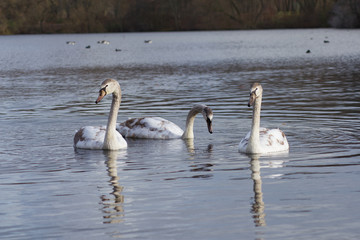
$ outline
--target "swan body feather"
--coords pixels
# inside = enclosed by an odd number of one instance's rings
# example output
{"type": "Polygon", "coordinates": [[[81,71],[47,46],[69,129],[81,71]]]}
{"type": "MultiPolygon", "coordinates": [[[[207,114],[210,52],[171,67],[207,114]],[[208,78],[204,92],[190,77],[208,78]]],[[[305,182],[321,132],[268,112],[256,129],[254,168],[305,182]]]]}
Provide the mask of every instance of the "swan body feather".
{"type": "MultiPolygon", "coordinates": [[[[286,151],[289,149],[289,145],[285,135],[280,129],[269,129],[261,127],[260,126],[259,133],[259,143],[261,146],[261,153],[281,152],[286,151]]],[[[245,137],[240,141],[239,146],[239,151],[242,152],[246,153],[248,151],[246,151],[251,133],[251,131],[249,131],[245,137]]]]}
{"type": "MultiPolygon", "coordinates": [[[[83,136],[77,141],[76,145],[76,148],[89,149],[103,149],[105,136],[106,134],[106,126],[86,126],[81,128],[77,131],[80,136],[83,136]]],[[[119,132],[115,132],[116,142],[117,143],[111,144],[111,149],[119,149],[123,148],[127,146],[127,142],[125,140],[121,135],[119,132]]]]}
{"type": "Polygon", "coordinates": [[[126,121],[117,125],[117,129],[121,134],[122,136],[130,138],[138,138],[161,139],[168,139],[181,138],[184,132],[181,128],[172,122],[160,117],[145,117],[141,118],[133,118],[126,121]]]}

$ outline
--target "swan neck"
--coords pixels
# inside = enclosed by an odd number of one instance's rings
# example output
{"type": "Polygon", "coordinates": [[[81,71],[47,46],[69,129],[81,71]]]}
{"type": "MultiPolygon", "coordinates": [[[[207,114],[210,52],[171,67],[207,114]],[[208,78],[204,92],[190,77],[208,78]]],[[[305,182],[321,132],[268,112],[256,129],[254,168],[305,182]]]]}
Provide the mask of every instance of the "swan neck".
{"type": "Polygon", "coordinates": [[[106,148],[107,144],[108,146],[110,142],[115,141],[116,137],[115,132],[116,134],[116,125],[118,113],[121,101],[121,94],[120,89],[112,94],[112,102],[109,115],[106,131],[106,133],[104,143],[104,148],[106,148]]]}
{"type": "Polygon", "coordinates": [[[113,94],[113,97],[110,111],[108,120],[107,127],[110,129],[116,129],[116,125],[118,113],[120,105],[120,97],[113,94]]]}
{"type": "Polygon", "coordinates": [[[197,114],[201,112],[202,111],[202,107],[198,105],[196,105],[190,110],[187,116],[186,123],[185,131],[182,136],[183,139],[187,139],[194,138],[193,128],[194,124],[194,120],[197,114]]]}
{"type": "Polygon", "coordinates": [[[255,153],[259,153],[260,151],[260,138],[259,134],[260,126],[260,116],[261,108],[262,96],[259,96],[255,101],[253,108],[252,125],[251,129],[251,133],[248,146],[247,152],[255,153]]]}

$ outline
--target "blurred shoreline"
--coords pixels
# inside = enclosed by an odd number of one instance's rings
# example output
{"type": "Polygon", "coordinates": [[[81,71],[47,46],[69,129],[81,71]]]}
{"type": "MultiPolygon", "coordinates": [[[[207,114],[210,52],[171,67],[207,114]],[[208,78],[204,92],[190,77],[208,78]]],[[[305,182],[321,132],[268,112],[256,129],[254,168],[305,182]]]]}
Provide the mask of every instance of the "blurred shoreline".
{"type": "Polygon", "coordinates": [[[0,4],[0,35],[25,34],[61,33],[91,33],[126,32],[173,31],[216,30],[273,29],[304,28],[360,28],[360,0],[273,0],[269,1],[259,0],[133,0],[106,0],[102,1],[90,0],[41,0],[37,1],[3,0],[0,4]]]}

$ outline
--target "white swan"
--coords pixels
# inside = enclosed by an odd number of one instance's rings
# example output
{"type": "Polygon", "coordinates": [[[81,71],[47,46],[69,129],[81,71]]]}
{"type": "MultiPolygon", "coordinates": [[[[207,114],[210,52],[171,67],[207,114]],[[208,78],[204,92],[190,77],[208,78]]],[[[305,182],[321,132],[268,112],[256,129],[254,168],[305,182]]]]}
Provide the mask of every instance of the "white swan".
{"type": "Polygon", "coordinates": [[[201,113],[206,121],[209,133],[212,133],[212,124],[213,112],[208,106],[200,104],[196,104],[189,112],[187,118],[185,131],[175,124],[167,120],[160,117],[153,117],[133,118],[126,121],[117,125],[117,129],[124,137],[133,138],[167,139],[180,138],[185,139],[193,139],[194,137],[193,129],[195,116],[199,113],[201,113]]]}
{"type": "Polygon", "coordinates": [[[103,97],[109,94],[112,94],[112,102],[108,120],[107,126],[86,126],[79,129],[76,133],[74,137],[74,147],[77,148],[92,149],[115,150],[127,148],[127,143],[118,131],[116,131],[116,123],[118,112],[120,106],[121,100],[121,91],[120,84],[116,80],[112,79],[108,79],[103,81],[100,88],[99,95],[96,101],[96,103],[100,102],[103,97]]]}
{"type": "Polygon", "coordinates": [[[240,142],[239,147],[239,151],[245,153],[262,153],[283,152],[289,150],[289,145],[285,135],[280,129],[268,129],[260,127],[260,116],[262,96],[263,90],[262,86],[258,83],[254,83],[251,87],[250,92],[250,96],[248,104],[249,108],[253,104],[253,110],[252,125],[251,130],[240,142]]]}

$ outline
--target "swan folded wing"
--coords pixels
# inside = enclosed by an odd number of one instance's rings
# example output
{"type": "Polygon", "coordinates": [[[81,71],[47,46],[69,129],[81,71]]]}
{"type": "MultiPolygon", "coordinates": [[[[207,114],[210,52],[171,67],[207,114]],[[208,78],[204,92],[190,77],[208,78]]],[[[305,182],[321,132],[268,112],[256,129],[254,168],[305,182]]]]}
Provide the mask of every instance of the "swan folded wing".
{"type": "MultiPolygon", "coordinates": [[[[261,127],[260,126],[259,133],[259,138],[261,149],[261,153],[265,153],[278,152],[286,151],[289,149],[289,145],[285,135],[280,129],[269,129],[261,127]]],[[[249,139],[251,135],[251,131],[249,131],[245,137],[241,140],[239,144],[239,148],[238,148],[240,152],[246,152],[247,147],[249,139]]]]}
{"type": "Polygon", "coordinates": [[[119,132],[116,132],[116,135],[117,141],[119,144],[120,145],[116,148],[120,149],[125,148],[127,147],[127,143],[125,139],[123,137],[119,132]]]}
{"type": "Polygon", "coordinates": [[[167,120],[160,117],[146,117],[142,118],[135,118],[129,119],[122,123],[118,124],[117,129],[121,134],[122,136],[130,138],[141,138],[160,139],[164,139],[179,138],[183,135],[183,130],[173,123],[167,120]]]}
{"type": "Polygon", "coordinates": [[[260,145],[262,146],[263,150],[264,153],[277,152],[286,151],[289,149],[289,145],[285,135],[280,129],[271,129],[261,128],[260,131],[260,145]]]}
{"type": "Polygon", "coordinates": [[[238,148],[240,152],[246,152],[246,150],[248,143],[251,133],[251,131],[249,131],[245,137],[240,141],[239,146],[238,148]]]}
{"type": "Polygon", "coordinates": [[[81,128],[80,128],[75,135],[74,140],[74,144],[76,148],[91,149],[102,149],[103,147],[106,130],[106,126],[86,126],[81,128]]]}

